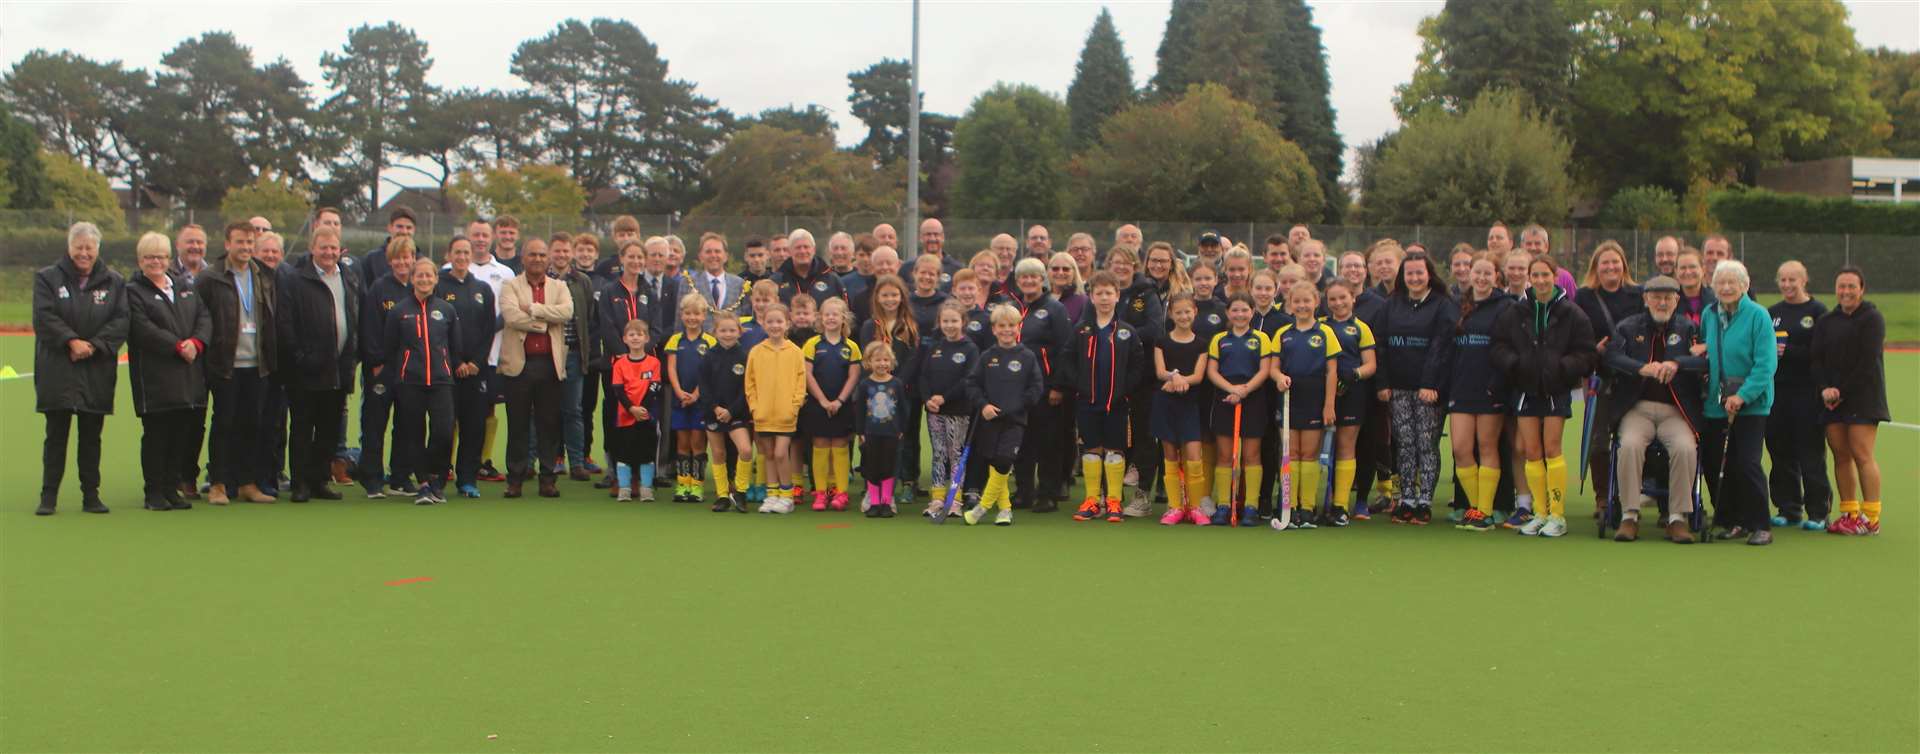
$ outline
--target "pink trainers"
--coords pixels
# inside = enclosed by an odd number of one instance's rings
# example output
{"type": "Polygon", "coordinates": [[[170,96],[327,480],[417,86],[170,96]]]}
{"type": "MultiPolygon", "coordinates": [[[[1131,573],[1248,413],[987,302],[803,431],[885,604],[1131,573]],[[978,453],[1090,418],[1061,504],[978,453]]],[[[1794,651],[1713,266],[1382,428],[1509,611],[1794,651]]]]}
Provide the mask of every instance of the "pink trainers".
{"type": "Polygon", "coordinates": [[[1176,507],[1172,507],[1160,518],[1160,525],[1172,526],[1181,523],[1187,519],[1187,514],[1186,509],[1176,507]]]}
{"type": "Polygon", "coordinates": [[[1202,513],[1198,507],[1194,508],[1186,509],[1186,513],[1190,522],[1199,526],[1211,526],[1211,519],[1202,513]]]}
{"type": "Polygon", "coordinates": [[[826,511],[828,508],[828,496],[826,492],[823,491],[814,493],[814,498],[811,509],[817,512],[826,511]]]}
{"type": "Polygon", "coordinates": [[[830,500],[830,507],[835,511],[843,511],[847,509],[848,505],[848,495],[843,491],[836,491],[832,496],[830,500]]]}

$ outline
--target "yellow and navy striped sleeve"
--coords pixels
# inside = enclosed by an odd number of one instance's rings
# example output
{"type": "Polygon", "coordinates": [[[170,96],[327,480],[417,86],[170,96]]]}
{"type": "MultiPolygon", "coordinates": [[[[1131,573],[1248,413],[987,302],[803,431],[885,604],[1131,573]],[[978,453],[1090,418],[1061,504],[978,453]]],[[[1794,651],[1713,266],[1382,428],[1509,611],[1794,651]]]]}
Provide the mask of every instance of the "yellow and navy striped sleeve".
{"type": "Polygon", "coordinates": [[[817,347],[822,340],[821,336],[816,335],[806,341],[801,350],[801,355],[805,361],[810,362],[814,360],[817,347]]]}
{"type": "Polygon", "coordinates": [[[850,357],[847,362],[855,364],[861,363],[863,359],[863,353],[858,343],[854,342],[851,338],[846,341],[849,348],[850,357]]]}
{"type": "Polygon", "coordinates": [[[1224,331],[1214,335],[1208,346],[1207,351],[1209,357],[1216,359],[1220,358],[1220,343],[1229,333],[1224,331]]]}
{"type": "Polygon", "coordinates": [[[1339,340],[1330,326],[1323,323],[1318,326],[1326,344],[1325,355],[1330,359],[1335,357],[1341,353],[1342,349],[1339,340]]]}

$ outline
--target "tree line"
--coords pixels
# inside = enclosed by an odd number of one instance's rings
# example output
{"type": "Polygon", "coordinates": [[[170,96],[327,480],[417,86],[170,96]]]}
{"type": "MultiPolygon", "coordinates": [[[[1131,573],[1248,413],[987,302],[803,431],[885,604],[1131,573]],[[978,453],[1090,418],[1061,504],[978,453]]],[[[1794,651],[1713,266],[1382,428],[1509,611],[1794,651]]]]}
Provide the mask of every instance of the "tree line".
{"type": "MultiPolygon", "coordinates": [[[[1174,0],[1148,85],[1140,88],[1111,17],[1103,8],[1092,23],[1065,97],[1020,82],[995,83],[959,115],[921,113],[921,212],[964,217],[1124,217],[1219,222],[1254,220],[1447,224],[1488,219],[1562,223],[1579,199],[1606,200],[1609,221],[1704,225],[1708,194],[1752,179],[1765,164],[1847,154],[1920,154],[1920,87],[1915,54],[1858,48],[1839,0],[1761,0],[1732,4],[1693,0],[1453,0],[1422,24],[1418,69],[1395,97],[1402,128],[1357,150],[1353,184],[1340,183],[1346,167],[1319,27],[1304,0],[1174,0]]],[[[365,215],[383,201],[382,173],[408,173],[471,208],[530,215],[595,211],[720,216],[903,214],[910,75],[908,62],[888,58],[847,74],[849,110],[867,130],[856,146],[840,149],[834,120],[815,102],[738,115],[673,75],[657,47],[632,21],[571,19],[516,47],[509,69],[525,86],[500,91],[436,86],[428,43],[398,23],[359,26],[320,60],[322,82],[305,82],[284,58],[262,64],[234,34],[216,30],[179,43],[151,71],[65,52],[30,51],[0,81],[0,207],[55,207],[49,176],[89,171],[194,208],[218,206],[239,192],[255,201],[311,201],[365,215]]],[[[98,203],[97,181],[75,193],[98,203]]]]}

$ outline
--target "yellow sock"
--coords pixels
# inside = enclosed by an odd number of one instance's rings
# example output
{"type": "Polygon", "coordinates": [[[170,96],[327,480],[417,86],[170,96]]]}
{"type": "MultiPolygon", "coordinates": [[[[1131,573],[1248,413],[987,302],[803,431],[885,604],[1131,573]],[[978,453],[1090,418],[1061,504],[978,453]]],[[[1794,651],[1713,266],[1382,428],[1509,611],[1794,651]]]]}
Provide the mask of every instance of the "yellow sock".
{"type": "Polygon", "coordinates": [[[843,493],[848,489],[851,473],[850,466],[851,446],[838,446],[829,449],[829,456],[832,466],[831,480],[834,484],[834,490],[843,493]]]}
{"type": "Polygon", "coordinates": [[[1478,484],[1477,507],[1484,514],[1491,514],[1494,500],[1502,472],[1499,466],[1480,468],[1477,480],[1478,484]]]}
{"type": "Polygon", "coordinates": [[[713,475],[715,495],[723,497],[732,493],[729,477],[726,472],[724,448],[720,448],[710,453],[710,464],[714,471],[713,475]]]}
{"type": "Polygon", "coordinates": [[[1545,468],[1547,496],[1551,504],[1551,515],[1565,517],[1565,499],[1568,477],[1568,473],[1564,456],[1555,456],[1546,459],[1545,468]]]}
{"type": "Polygon", "coordinates": [[[1103,470],[1100,457],[1096,454],[1088,453],[1081,456],[1083,482],[1087,497],[1099,501],[1102,497],[1101,493],[1102,477],[1103,470]]]}
{"type": "Polygon", "coordinates": [[[1209,493],[1209,481],[1205,470],[1206,466],[1203,460],[1183,461],[1186,476],[1187,492],[1186,507],[1190,509],[1198,509],[1201,499],[1207,497],[1209,493]]]}
{"type": "Polygon", "coordinates": [[[1357,462],[1353,459],[1336,460],[1334,466],[1333,489],[1333,500],[1335,507],[1343,510],[1347,508],[1351,500],[1352,486],[1357,470],[1357,462]]]}
{"type": "Polygon", "coordinates": [[[811,479],[815,492],[825,492],[829,487],[829,476],[831,472],[830,449],[824,446],[817,446],[811,449],[811,479]]]}
{"type": "Polygon", "coordinates": [[[1297,484],[1297,505],[1307,511],[1316,511],[1319,498],[1319,483],[1321,476],[1321,468],[1317,462],[1299,463],[1300,471],[1300,480],[1297,484]]]}
{"type": "Polygon", "coordinates": [[[1230,467],[1224,466],[1217,466],[1214,471],[1213,490],[1218,497],[1215,501],[1217,505],[1225,506],[1230,505],[1233,499],[1232,482],[1232,471],[1230,467]]]}
{"type": "Polygon", "coordinates": [[[1119,499],[1122,495],[1123,479],[1126,465],[1123,457],[1117,453],[1109,453],[1104,465],[1105,479],[1108,497],[1114,499],[1119,499]]]}
{"type": "Polygon", "coordinates": [[[1868,500],[1861,503],[1861,511],[1867,521],[1877,524],[1879,522],[1881,511],[1881,501],[1873,500],[1868,500]]]}
{"type": "Polygon", "coordinates": [[[1469,509],[1480,510],[1479,479],[1480,468],[1476,466],[1458,466],[1455,470],[1455,475],[1461,488],[1466,495],[1469,509]]]}
{"type": "Polygon", "coordinates": [[[754,484],[754,469],[757,465],[754,458],[738,458],[735,469],[735,489],[740,492],[744,492],[754,484]]]}
{"type": "Polygon", "coordinates": [[[930,488],[930,498],[934,503],[945,504],[947,485],[932,485],[930,488]]]}
{"type": "Polygon", "coordinates": [[[495,439],[498,426],[498,422],[494,414],[490,413],[485,418],[481,454],[482,461],[490,460],[495,446],[495,439]]]}
{"type": "Polygon", "coordinates": [[[1525,461],[1524,466],[1526,477],[1530,488],[1536,496],[1535,503],[1537,514],[1542,516],[1550,515],[1551,505],[1546,490],[1546,466],[1544,461],[1525,461]]]}
{"type": "Polygon", "coordinates": [[[1193,505],[1193,501],[1184,497],[1189,491],[1188,486],[1182,483],[1181,464],[1177,461],[1163,462],[1163,484],[1168,500],[1169,509],[1183,509],[1193,505]]]}
{"type": "Polygon", "coordinates": [[[1861,505],[1860,501],[1854,500],[1842,500],[1839,504],[1838,509],[1841,514],[1857,514],[1861,512],[1861,505]]]}
{"type": "Polygon", "coordinates": [[[1248,492],[1243,494],[1246,499],[1243,504],[1246,508],[1251,509],[1257,505],[1257,493],[1261,481],[1262,467],[1257,465],[1251,465],[1243,467],[1243,489],[1248,492]]]}
{"type": "Polygon", "coordinates": [[[989,476],[981,500],[980,507],[984,510],[989,510],[996,506],[1004,508],[1011,508],[1008,496],[1008,476],[997,469],[989,468],[989,476]]]}

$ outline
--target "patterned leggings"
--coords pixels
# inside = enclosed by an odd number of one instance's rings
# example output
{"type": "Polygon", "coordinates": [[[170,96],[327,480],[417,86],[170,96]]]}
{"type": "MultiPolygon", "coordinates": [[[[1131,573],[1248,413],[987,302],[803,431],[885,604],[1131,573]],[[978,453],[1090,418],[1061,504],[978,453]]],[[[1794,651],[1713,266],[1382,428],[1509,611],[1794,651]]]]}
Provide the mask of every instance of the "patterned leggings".
{"type": "Polygon", "coordinates": [[[926,417],[931,456],[930,484],[943,487],[949,485],[953,477],[954,466],[958,461],[971,421],[971,416],[936,414],[928,413],[926,417]]]}
{"type": "Polygon", "coordinates": [[[1402,504],[1417,506],[1431,506],[1438,476],[1440,423],[1443,409],[1439,403],[1429,404],[1419,400],[1416,390],[1394,390],[1391,395],[1390,408],[1392,433],[1397,456],[1395,466],[1400,476],[1402,504]]]}

